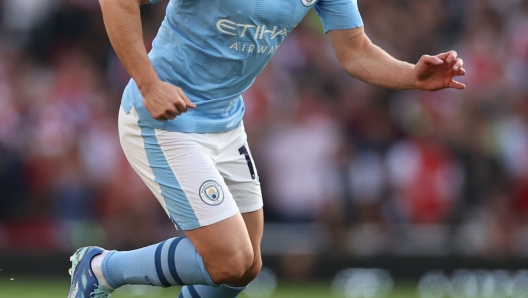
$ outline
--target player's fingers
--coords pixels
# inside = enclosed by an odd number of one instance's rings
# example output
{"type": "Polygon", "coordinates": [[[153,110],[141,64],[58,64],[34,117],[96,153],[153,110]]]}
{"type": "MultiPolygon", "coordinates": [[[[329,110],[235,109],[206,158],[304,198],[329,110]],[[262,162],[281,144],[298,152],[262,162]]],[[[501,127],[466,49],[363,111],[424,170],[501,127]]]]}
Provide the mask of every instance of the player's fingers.
{"type": "Polygon", "coordinates": [[[171,114],[166,113],[162,116],[160,116],[158,120],[163,121],[171,120],[175,119],[175,116],[171,114]]]}
{"type": "Polygon", "coordinates": [[[458,76],[464,76],[466,74],[466,70],[463,68],[458,69],[460,70],[455,71],[455,74],[453,75],[458,76]]]}
{"type": "Polygon", "coordinates": [[[446,61],[448,56],[449,56],[449,52],[444,52],[446,53],[442,53],[435,56],[444,61],[446,61]]]}
{"type": "Polygon", "coordinates": [[[196,108],[196,105],[190,101],[190,100],[185,94],[183,91],[184,90],[179,89],[178,91],[185,104],[187,108],[196,108]]]}
{"type": "Polygon", "coordinates": [[[151,113],[152,117],[157,120],[160,121],[166,121],[167,119],[165,114],[161,113],[151,113]]]}
{"type": "Polygon", "coordinates": [[[438,58],[449,63],[451,63],[456,59],[458,55],[456,51],[447,51],[449,52],[442,53],[437,55],[438,58]]]}
{"type": "Polygon", "coordinates": [[[187,106],[183,99],[180,98],[174,102],[174,106],[178,109],[179,112],[184,113],[187,111],[187,106]]]}
{"type": "Polygon", "coordinates": [[[452,63],[456,61],[458,55],[456,51],[449,51],[448,54],[446,61],[449,63],[452,63]]]}
{"type": "Polygon", "coordinates": [[[455,63],[453,67],[454,72],[455,71],[460,71],[458,70],[462,69],[463,65],[463,59],[459,58],[457,58],[455,63]]]}
{"type": "Polygon", "coordinates": [[[170,117],[173,117],[173,119],[176,117],[181,115],[183,113],[180,110],[176,109],[171,109],[167,111],[166,110],[166,115],[170,117]]]}
{"type": "Polygon", "coordinates": [[[444,61],[439,58],[435,56],[425,55],[424,54],[421,58],[421,60],[427,64],[432,65],[440,65],[444,63],[444,61]]]}
{"type": "Polygon", "coordinates": [[[466,88],[465,84],[458,82],[459,81],[452,80],[449,85],[449,88],[453,88],[455,89],[462,90],[466,88]]]}
{"type": "Polygon", "coordinates": [[[162,121],[167,120],[172,120],[176,118],[177,116],[181,115],[181,112],[173,106],[169,106],[164,109],[161,115],[159,115],[159,118],[161,119],[155,118],[162,121]]]}

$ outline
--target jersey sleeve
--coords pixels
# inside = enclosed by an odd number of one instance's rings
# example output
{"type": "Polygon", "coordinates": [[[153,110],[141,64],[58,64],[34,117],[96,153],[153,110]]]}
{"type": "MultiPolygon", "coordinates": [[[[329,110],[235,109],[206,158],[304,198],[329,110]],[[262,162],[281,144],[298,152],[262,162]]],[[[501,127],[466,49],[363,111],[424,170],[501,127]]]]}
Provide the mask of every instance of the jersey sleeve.
{"type": "Polygon", "coordinates": [[[315,9],[322,22],[325,33],[331,30],[348,29],[363,27],[363,22],[358,9],[357,0],[319,0],[315,5],[315,9]]]}

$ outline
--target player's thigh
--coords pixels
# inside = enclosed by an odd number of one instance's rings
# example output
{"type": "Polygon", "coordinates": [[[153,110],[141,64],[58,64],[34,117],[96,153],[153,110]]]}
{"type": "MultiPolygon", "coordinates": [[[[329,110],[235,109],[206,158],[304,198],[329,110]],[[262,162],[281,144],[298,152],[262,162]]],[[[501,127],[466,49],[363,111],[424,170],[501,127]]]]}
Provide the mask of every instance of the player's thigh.
{"type": "Polygon", "coordinates": [[[263,235],[264,225],[264,221],[263,210],[262,208],[256,211],[244,213],[242,215],[247,230],[249,234],[250,239],[255,255],[255,259],[260,258],[260,246],[263,235]]]}
{"type": "Polygon", "coordinates": [[[133,109],[128,115],[121,110],[119,120],[120,137],[123,149],[127,158],[132,166],[154,194],[179,230],[191,230],[211,225],[231,217],[239,213],[238,208],[229,190],[206,148],[194,140],[193,134],[189,134],[159,130],[139,125],[133,109]]]}
{"type": "Polygon", "coordinates": [[[261,251],[260,246],[263,234],[264,219],[263,214],[263,210],[262,208],[256,211],[244,213],[242,215],[248,231],[250,238],[254,255],[253,262],[251,266],[240,279],[233,283],[230,283],[230,285],[235,286],[244,286],[248,284],[258,276],[262,267],[262,262],[261,251]]]}

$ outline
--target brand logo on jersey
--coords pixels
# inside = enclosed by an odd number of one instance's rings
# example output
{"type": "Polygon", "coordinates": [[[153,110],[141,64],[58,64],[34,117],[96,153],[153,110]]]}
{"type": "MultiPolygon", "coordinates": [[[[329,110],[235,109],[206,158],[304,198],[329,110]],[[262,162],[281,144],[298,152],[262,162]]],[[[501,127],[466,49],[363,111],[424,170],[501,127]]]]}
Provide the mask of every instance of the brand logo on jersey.
{"type": "Polygon", "coordinates": [[[262,39],[266,36],[270,36],[270,39],[274,39],[278,36],[288,34],[288,29],[286,28],[279,29],[279,27],[275,26],[272,28],[267,28],[266,25],[261,25],[247,24],[237,23],[227,19],[219,19],[216,25],[218,30],[224,34],[232,35],[235,36],[244,37],[251,34],[257,40],[262,39]]]}
{"type": "Polygon", "coordinates": [[[304,5],[308,7],[308,6],[312,6],[317,0],[301,0],[303,4],[304,5]]]}
{"type": "MultiPolygon", "coordinates": [[[[280,36],[284,37],[288,35],[288,28],[279,28],[279,26],[268,27],[265,25],[260,25],[237,23],[227,19],[219,19],[216,24],[217,29],[223,34],[241,37],[251,36],[256,41],[262,40],[266,41],[265,37],[269,37],[269,40],[273,40],[280,36]]],[[[249,43],[240,41],[237,41],[228,48],[242,52],[260,54],[274,54],[277,49],[278,49],[279,45],[265,45],[254,43],[249,43]]],[[[313,1],[317,0],[310,0],[313,1]]]]}
{"type": "MultiPolygon", "coordinates": [[[[251,36],[256,41],[262,40],[266,41],[268,37],[270,41],[280,37],[284,37],[288,35],[288,28],[284,28],[280,29],[279,26],[268,27],[265,25],[261,25],[237,23],[227,19],[219,19],[216,24],[217,29],[223,34],[241,37],[251,36]]],[[[229,48],[239,52],[253,53],[258,54],[266,54],[270,55],[275,53],[279,46],[279,44],[274,45],[270,45],[237,41],[232,44],[229,48]]],[[[314,2],[317,0],[309,0],[314,2]]],[[[282,38],[279,42],[282,42],[282,38]]]]}
{"type": "Polygon", "coordinates": [[[222,203],[224,199],[224,195],[221,186],[216,182],[212,180],[208,180],[203,183],[200,187],[199,192],[200,197],[204,203],[214,206],[218,205],[222,203]]]}

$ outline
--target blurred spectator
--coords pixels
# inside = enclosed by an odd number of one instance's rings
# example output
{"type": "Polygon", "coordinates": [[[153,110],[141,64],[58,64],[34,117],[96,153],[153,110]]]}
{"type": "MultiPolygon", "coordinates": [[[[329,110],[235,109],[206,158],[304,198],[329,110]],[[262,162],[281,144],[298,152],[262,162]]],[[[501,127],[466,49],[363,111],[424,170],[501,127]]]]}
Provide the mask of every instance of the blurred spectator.
{"type": "Polygon", "coordinates": [[[268,194],[266,202],[270,212],[279,220],[289,222],[300,222],[313,221],[322,215],[327,206],[333,204],[337,195],[336,171],[333,159],[339,147],[339,137],[336,125],[325,111],[325,103],[318,99],[318,94],[311,94],[308,87],[301,93],[293,122],[277,127],[266,141],[267,145],[264,151],[266,155],[263,161],[266,170],[267,182],[271,187],[267,188],[268,194]]]}

